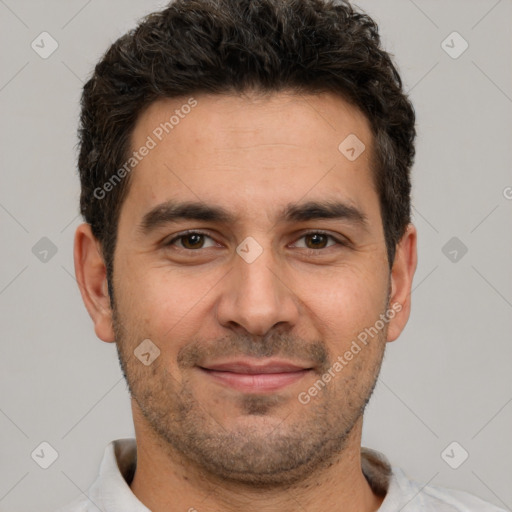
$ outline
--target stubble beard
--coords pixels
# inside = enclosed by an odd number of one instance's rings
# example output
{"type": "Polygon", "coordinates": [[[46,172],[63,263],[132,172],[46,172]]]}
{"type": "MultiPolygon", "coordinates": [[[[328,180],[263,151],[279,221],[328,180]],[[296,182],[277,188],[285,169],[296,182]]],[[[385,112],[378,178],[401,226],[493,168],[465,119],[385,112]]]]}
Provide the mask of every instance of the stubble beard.
{"type": "MultiPolygon", "coordinates": [[[[341,456],[356,425],[360,420],[375,387],[382,362],[387,332],[387,328],[383,329],[368,346],[349,363],[350,367],[345,368],[306,405],[301,405],[295,397],[286,399],[278,393],[270,395],[241,395],[237,402],[240,413],[245,419],[234,428],[228,427],[217,407],[210,411],[208,403],[201,403],[196,396],[185,371],[181,380],[170,374],[162,356],[146,367],[134,356],[133,351],[142,338],[129,335],[114,306],[114,326],[119,361],[131,394],[159,445],[173,461],[177,455],[213,479],[256,488],[270,488],[291,486],[332,465],[341,456]]],[[[214,342],[226,355],[234,353],[254,356],[289,355],[307,353],[321,361],[318,378],[332,365],[323,342],[309,343],[284,335],[271,338],[263,343],[253,344],[247,339],[232,337],[225,343],[214,342]]],[[[195,351],[185,348],[182,367],[191,364],[199,350],[196,345],[195,351]]]]}

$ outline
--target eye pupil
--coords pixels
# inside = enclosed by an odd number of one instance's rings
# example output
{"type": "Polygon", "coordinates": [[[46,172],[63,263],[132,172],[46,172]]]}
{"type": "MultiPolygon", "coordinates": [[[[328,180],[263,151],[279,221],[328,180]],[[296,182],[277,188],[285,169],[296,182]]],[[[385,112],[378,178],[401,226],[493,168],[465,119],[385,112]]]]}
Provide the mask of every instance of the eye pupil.
{"type": "MultiPolygon", "coordinates": [[[[190,250],[197,249],[201,249],[204,244],[204,240],[205,236],[201,233],[191,233],[180,236],[182,248],[183,247],[190,250]]],[[[304,235],[306,242],[306,246],[310,249],[322,249],[326,247],[328,242],[329,236],[322,233],[312,233],[304,235]]]]}
{"type": "Polygon", "coordinates": [[[314,246],[310,247],[309,243],[307,243],[308,247],[311,248],[321,248],[325,247],[325,244],[327,240],[327,236],[322,234],[316,233],[315,234],[307,235],[306,238],[307,241],[312,241],[313,245],[314,246]]]}
{"type": "Polygon", "coordinates": [[[201,234],[193,233],[183,237],[182,241],[183,245],[184,246],[188,249],[196,249],[200,247],[202,245],[203,241],[203,235],[201,234]]]}

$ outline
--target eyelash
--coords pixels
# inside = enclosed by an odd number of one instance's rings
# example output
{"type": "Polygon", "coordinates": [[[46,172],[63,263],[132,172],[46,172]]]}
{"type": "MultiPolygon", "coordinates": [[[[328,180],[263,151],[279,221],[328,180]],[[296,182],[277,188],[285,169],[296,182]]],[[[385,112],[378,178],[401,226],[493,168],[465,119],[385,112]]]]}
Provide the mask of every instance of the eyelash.
{"type": "MultiPolygon", "coordinates": [[[[297,240],[299,240],[307,236],[317,234],[325,236],[336,242],[337,245],[345,247],[349,247],[349,243],[347,241],[341,240],[330,234],[321,230],[314,230],[302,234],[297,240]]],[[[210,235],[201,231],[193,230],[189,230],[191,231],[186,231],[179,234],[167,242],[163,243],[165,247],[173,246],[175,242],[188,236],[193,234],[200,235],[208,238],[213,239],[210,235]]],[[[323,248],[316,249],[306,248],[300,248],[305,251],[314,252],[319,252],[335,246],[333,245],[323,248]]],[[[204,248],[194,249],[189,249],[182,247],[178,247],[178,249],[189,252],[197,252],[204,248]]]]}

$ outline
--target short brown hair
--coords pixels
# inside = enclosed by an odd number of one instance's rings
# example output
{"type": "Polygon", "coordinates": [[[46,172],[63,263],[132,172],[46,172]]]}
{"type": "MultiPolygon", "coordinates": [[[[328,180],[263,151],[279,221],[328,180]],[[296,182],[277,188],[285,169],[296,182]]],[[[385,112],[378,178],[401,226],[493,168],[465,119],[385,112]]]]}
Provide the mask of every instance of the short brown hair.
{"type": "Polygon", "coordinates": [[[380,204],[389,263],[393,263],[396,246],[410,221],[410,170],[414,159],[415,117],[413,108],[403,91],[400,77],[388,53],[381,48],[377,25],[368,15],[357,11],[346,1],[318,0],[176,0],[163,10],[146,16],[137,27],[115,41],[96,66],[93,74],[84,87],[81,102],[79,170],[81,182],[80,211],[101,244],[110,285],[119,213],[130,182],[129,175],[99,199],[97,193],[125,162],[130,150],[130,140],[136,121],[142,110],[157,99],[204,93],[238,93],[253,89],[268,92],[291,90],[300,93],[332,92],[339,95],[359,108],[369,120],[375,141],[374,176],[380,204]]]}

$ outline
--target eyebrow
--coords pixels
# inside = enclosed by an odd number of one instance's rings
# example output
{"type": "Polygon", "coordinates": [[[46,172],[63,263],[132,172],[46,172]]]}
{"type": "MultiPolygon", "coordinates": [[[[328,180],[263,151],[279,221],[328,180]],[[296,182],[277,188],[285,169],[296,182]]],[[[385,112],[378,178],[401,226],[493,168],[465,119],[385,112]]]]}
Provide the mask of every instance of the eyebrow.
{"type": "MultiPolygon", "coordinates": [[[[139,227],[143,234],[147,235],[158,228],[171,223],[175,223],[184,220],[190,220],[229,224],[237,223],[238,217],[222,207],[193,201],[181,202],[170,200],[155,207],[143,216],[139,227]]],[[[356,207],[340,201],[310,201],[302,203],[291,203],[285,206],[277,218],[277,222],[287,223],[302,222],[320,219],[329,219],[344,220],[364,228],[368,228],[369,223],[366,215],[356,207]]]]}

